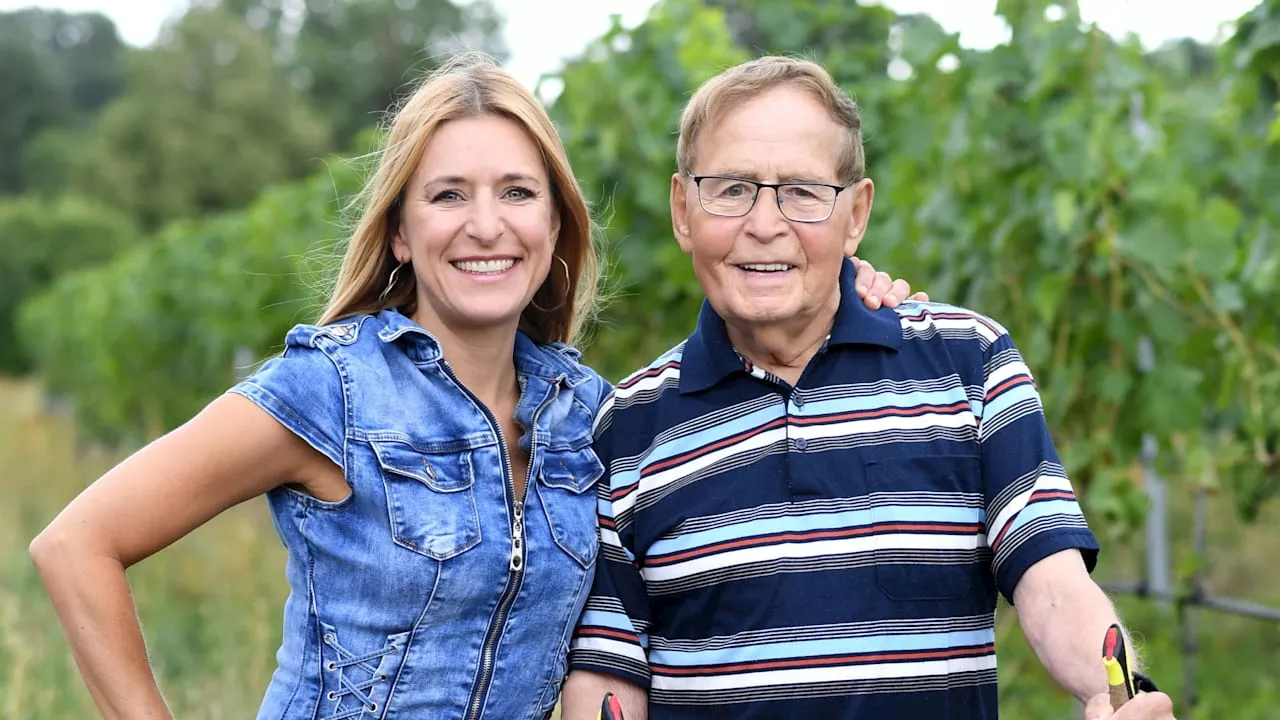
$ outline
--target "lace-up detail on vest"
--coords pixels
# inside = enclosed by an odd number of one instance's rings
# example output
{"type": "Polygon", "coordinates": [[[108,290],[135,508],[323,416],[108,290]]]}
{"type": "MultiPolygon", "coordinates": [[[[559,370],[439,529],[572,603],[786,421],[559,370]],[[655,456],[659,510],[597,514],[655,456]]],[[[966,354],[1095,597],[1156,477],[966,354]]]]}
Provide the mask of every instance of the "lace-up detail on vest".
{"type": "Polygon", "coordinates": [[[356,655],[340,645],[334,633],[325,633],[324,642],[336,652],[339,659],[327,661],[324,670],[338,673],[339,689],[326,693],[326,700],[337,703],[339,708],[335,714],[326,716],[325,720],[345,720],[359,716],[366,712],[377,712],[378,706],[367,691],[390,678],[369,662],[400,651],[400,648],[392,643],[378,650],[360,655],[356,655]],[[348,668],[358,668],[368,674],[368,679],[355,683],[348,675],[348,668]],[[360,705],[345,710],[341,709],[343,698],[351,695],[360,705]]]}

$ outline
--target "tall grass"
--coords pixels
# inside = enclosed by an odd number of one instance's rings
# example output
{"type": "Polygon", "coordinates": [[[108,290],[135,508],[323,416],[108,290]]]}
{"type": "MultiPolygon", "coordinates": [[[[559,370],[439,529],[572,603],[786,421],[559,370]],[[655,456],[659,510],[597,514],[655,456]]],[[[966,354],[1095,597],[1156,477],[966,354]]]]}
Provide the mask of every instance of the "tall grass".
{"type": "MultiPolygon", "coordinates": [[[[240,719],[253,716],[274,666],[274,653],[280,638],[282,605],[288,590],[283,578],[284,554],[261,500],[228,511],[164,551],[129,569],[129,577],[156,675],[177,718],[240,719]]],[[[97,716],[69,653],[56,618],[26,552],[28,541],[81,489],[124,456],[111,450],[78,447],[74,425],[59,415],[43,412],[36,384],[0,380],[0,482],[6,502],[0,503],[0,718],[91,718],[97,716]]]]}
{"type": "MultiPolygon", "coordinates": [[[[281,609],[287,590],[283,577],[284,553],[260,499],[230,510],[171,547],[131,569],[129,573],[151,659],[172,710],[183,720],[217,720],[253,717],[274,666],[281,625],[281,609]]],[[[0,591],[0,718],[76,719],[97,717],[72,661],[56,619],[25,551],[29,540],[85,486],[123,456],[117,451],[80,446],[72,422],[43,408],[39,388],[32,382],[0,380],[0,591]]],[[[1275,720],[1280,717],[1280,626],[1200,612],[1198,616],[1200,651],[1198,659],[1201,706],[1194,715],[1180,708],[1180,720],[1275,720]]],[[[1270,564],[1280,553],[1280,509],[1275,502],[1254,526],[1240,526],[1222,498],[1215,506],[1210,531],[1213,548],[1209,578],[1216,591],[1280,605],[1280,574],[1270,564]]],[[[998,628],[1002,717],[1008,720],[1066,720],[1080,717],[1077,707],[1058,690],[1026,646],[1011,610],[1003,607],[998,628]]],[[[1142,601],[1121,598],[1121,613],[1140,636],[1151,673],[1177,698],[1183,697],[1180,641],[1174,615],[1142,601]]],[[[1100,577],[1132,577],[1138,553],[1120,543],[1108,543],[1100,577]]],[[[1188,503],[1178,505],[1174,530],[1190,528],[1188,503]]],[[[1179,533],[1179,554],[1185,557],[1190,533],[1179,533]]]]}

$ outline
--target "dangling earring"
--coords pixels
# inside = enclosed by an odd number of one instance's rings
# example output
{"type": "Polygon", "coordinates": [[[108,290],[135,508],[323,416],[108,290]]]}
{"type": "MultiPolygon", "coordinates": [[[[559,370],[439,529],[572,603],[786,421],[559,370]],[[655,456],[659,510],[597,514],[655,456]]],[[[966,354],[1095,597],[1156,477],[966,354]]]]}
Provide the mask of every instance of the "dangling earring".
{"type": "Polygon", "coordinates": [[[395,285],[398,271],[407,263],[401,262],[390,273],[387,285],[380,295],[378,299],[379,304],[383,303],[395,285]]]}
{"type": "Polygon", "coordinates": [[[535,300],[530,299],[530,305],[540,311],[549,313],[559,309],[564,304],[570,290],[571,282],[570,272],[566,261],[558,255],[553,255],[554,259],[560,262],[566,277],[565,287],[561,297],[557,304],[551,308],[544,308],[538,305],[535,300]]]}

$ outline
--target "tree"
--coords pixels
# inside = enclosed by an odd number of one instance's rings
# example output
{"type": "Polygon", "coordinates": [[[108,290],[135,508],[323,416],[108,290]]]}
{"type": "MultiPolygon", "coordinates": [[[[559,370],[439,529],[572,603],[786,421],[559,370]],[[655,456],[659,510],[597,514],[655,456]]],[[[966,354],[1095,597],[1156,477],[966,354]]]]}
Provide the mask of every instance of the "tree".
{"type": "Polygon", "coordinates": [[[54,11],[27,10],[27,26],[40,40],[65,78],[69,90],[71,107],[82,122],[94,117],[99,110],[124,90],[124,62],[127,50],[113,22],[107,17],[98,13],[81,13],[71,14],[54,11]]]}
{"type": "Polygon", "coordinates": [[[591,364],[611,379],[620,377],[644,358],[655,356],[691,329],[702,294],[689,264],[671,236],[668,208],[668,181],[675,168],[674,144],[681,106],[695,87],[724,67],[749,57],[735,44],[721,10],[693,2],[658,2],[645,23],[628,31],[616,21],[601,38],[591,43],[579,58],[568,62],[560,73],[544,81],[562,87],[549,111],[562,134],[576,173],[605,228],[604,258],[616,269],[609,276],[611,303],[602,313],[589,354],[591,364]]]}
{"type": "MultiPolygon", "coordinates": [[[[839,83],[884,77],[893,54],[887,40],[893,25],[901,19],[896,13],[879,5],[865,5],[854,2],[813,2],[780,3],[770,0],[708,0],[707,6],[722,9],[735,43],[754,55],[781,53],[799,53],[809,56],[821,56],[839,83]]],[[[932,22],[927,16],[914,16],[913,20],[932,22]]]]}
{"type": "MultiPolygon", "coordinates": [[[[1180,496],[1207,487],[1231,492],[1246,520],[1280,489],[1280,318],[1273,299],[1280,288],[1280,133],[1271,96],[1280,0],[1266,0],[1239,24],[1240,32],[1211,58],[1187,46],[1151,53],[1082,25],[1074,2],[999,0],[999,10],[1012,29],[1010,41],[986,51],[968,50],[928,18],[890,16],[883,8],[819,0],[789,1],[783,13],[762,0],[661,0],[644,23],[627,30],[616,24],[539,90],[558,93],[550,109],[603,228],[615,297],[584,356],[607,377],[615,380],[686,337],[703,296],[686,258],[672,240],[667,200],[679,111],[695,86],[720,69],[763,51],[806,54],[829,68],[861,104],[877,204],[860,254],[945,301],[987,313],[1009,329],[1037,380],[1057,444],[1096,531],[1111,543],[1136,529],[1145,503],[1140,462],[1144,434],[1157,440],[1157,468],[1180,496]],[[857,42],[824,34],[833,23],[857,42]]],[[[105,266],[69,273],[23,306],[21,328],[49,387],[73,396],[80,417],[95,437],[146,439],[182,421],[233,379],[233,360],[270,354],[292,322],[313,319],[319,296],[304,280],[305,262],[332,249],[338,200],[356,187],[358,178],[337,172],[270,190],[245,211],[166,226],[157,243],[123,254],[105,266]],[[166,393],[154,392],[154,377],[165,377],[166,393]]],[[[1275,687],[1265,673],[1243,673],[1232,661],[1206,666],[1206,713],[1246,720],[1274,717],[1275,687]]],[[[1021,658],[1002,649],[1002,696],[1023,699],[1024,717],[1067,717],[1070,703],[1025,650],[1021,658]]],[[[1178,695],[1166,625],[1149,621],[1153,672],[1178,695]]],[[[1275,658],[1274,640],[1251,635],[1257,658],[1275,658]]],[[[1215,629],[1200,635],[1221,647],[1232,639],[1215,629]]]]}
{"type": "Polygon", "coordinates": [[[54,201],[21,198],[0,203],[0,256],[5,259],[0,265],[0,373],[17,374],[31,369],[31,356],[16,338],[15,315],[21,302],[43,290],[59,275],[107,260],[123,249],[138,242],[138,234],[126,217],[109,209],[79,200],[66,198],[54,201]]]}
{"type": "Polygon", "coordinates": [[[70,128],[65,126],[54,126],[40,132],[25,142],[21,147],[18,159],[22,183],[23,194],[52,199],[66,194],[72,183],[74,169],[84,154],[93,146],[94,138],[91,130],[70,128]]]}
{"type": "Polygon", "coordinates": [[[154,230],[168,220],[241,207],[272,183],[299,177],[312,168],[325,148],[325,126],[276,65],[264,38],[217,8],[194,8],[168,29],[153,48],[132,57],[128,70],[128,91],[104,110],[98,124],[96,142],[74,171],[76,189],[104,203],[124,209],[146,230],[154,230]]]}
{"type": "Polygon", "coordinates": [[[70,396],[88,438],[117,442],[142,442],[186,420],[254,364],[282,346],[284,335],[294,323],[313,321],[323,303],[323,278],[338,259],[330,249],[339,242],[342,201],[354,194],[360,177],[352,165],[335,161],[327,171],[298,182],[271,187],[244,209],[168,224],[156,236],[96,266],[61,275],[48,289],[23,303],[19,320],[21,343],[36,359],[47,391],[70,396]],[[164,392],[155,392],[156,378],[164,378],[164,392]]]}
{"type": "MultiPolygon", "coordinates": [[[[585,187],[602,206],[615,253],[619,298],[588,357],[616,377],[638,353],[651,357],[687,334],[702,294],[671,238],[666,200],[679,106],[699,79],[742,55],[730,38],[746,37],[762,51],[807,55],[824,64],[861,101],[870,175],[878,183],[877,206],[861,254],[946,300],[990,314],[1007,326],[1036,374],[1064,460],[1104,527],[1120,532],[1136,527],[1144,503],[1135,475],[1144,432],[1160,439],[1162,470],[1208,484],[1229,477],[1246,517],[1274,490],[1280,404],[1262,400],[1280,393],[1279,323],[1268,299],[1280,281],[1274,250],[1278,161],[1234,121],[1260,103],[1240,88],[1256,81],[1237,75],[1240,66],[1271,74],[1276,64],[1222,63],[1213,72],[1234,82],[1177,84],[1134,43],[1082,28],[1074,2],[1001,0],[1000,11],[1013,30],[1013,41],[984,52],[967,50],[928,18],[886,16],[882,7],[833,6],[816,0],[780,6],[749,0],[665,0],[633,31],[613,30],[559,76],[564,88],[553,109],[585,187]],[[858,55],[823,39],[823,29],[841,21],[885,33],[882,41],[864,37],[858,55]],[[880,71],[896,63],[895,79],[880,71]]],[[[1250,57],[1273,46],[1248,24],[1250,57]]]]}
{"type": "MultiPolygon", "coordinates": [[[[1000,0],[1000,11],[1012,28],[1012,40],[987,51],[967,50],[928,18],[882,16],[883,9],[854,7],[855,22],[884,29],[884,46],[850,55],[842,46],[787,47],[787,36],[814,43],[829,19],[825,2],[791,3],[788,16],[815,23],[807,32],[789,30],[769,15],[755,17],[755,34],[772,52],[807,53],[832,69],[860,99],[869,148],[869,174],[877,184],[877,205],[861,254],[927,288],[934,297],[985,312],[1007,326],[1036,377],[1062,458],[1105,534],[1136,528],[1144,505],[1138,471],[1144,434],[1158,440],[1160,470],[1198,485],[1224,484],[1236,492],[1244,518],[1277,490],[1280,414],[1280,321],[1270,299],[1280,286],[1280,258],[1274,250],[1280,222],[1280,157],[1265,125],[1242,125],[1241,119],[1272,110],[1257,93],[1273,66],[1238,60],[1240,49],[1227,47],[1211,82],[1189,82],[1130,40],[1119,42],[1094,28],[1082,28],[1075,4],[1033,0],[1000,0]]],[[[703,297],[686,258],[671,239],[667,197],[679,111],[691,90],[716,71],[751,55],[738,44],[725,12],[758,9],[752,0],[712,6],[696,0],[663,0],[641,26],[628,30],[615,26],[549,82],[563,84],[551,109],[583,185],[606,226],[615,298],[586,357],[614,379],[687,335],[703,297]]],[[[177,275],[164,262],[199,263],[176,253],[146,263],[144,275],[105,273],[95,283],[123,295],[177,275]]],[[[1273,16],[1260,25],[1244,25],[1239,42],[1256,52],[1272,47],[1256,39],[1273,16]]],[[[170,303],[143,305],[133,326],[148,334],[148,314],[170,303]]],[[[189,273],[182,289],[219,293],[189,273]]],[[[44,300],[47,313],[66,305],[44,300]]]]}
{"type": "Polygon", "coordinates": [[[332,122],[334,146],[347,148],[357,133],[375,122],[421,74],[437,66],[443,57],[461,49],[483,51],[503,59],[507,52],[501,37],[502,23],[490,1],[456,2],[452,0],[307,0],[306,11],[287,58],[292,77],[332,122]]]}
{"type": "Polygon", "coordinates": [[[6,69],[0,77],[0,96],[5,98],[6,111],[0,120],[0,193],[20,193],[27,189],[28,175],[32,171],[22,149],[42,133],[51,131],[70,132],[86,129],[103,105],[120,93],[122,86],[122,61],[125,50],[112,21],[98,13],[75,14],[35,9],[0,14],[0,66],[6,69]]]}
{"type": "Polygon", "coordinates": [[[62,80],[49,60],[30,37],[14,31],[12,27],[0,27],[0,65],[6,69],[0,77],[0,95],[6,99],[6,111],[0,115],[0,147],[6,148],[0,154],[0,193],[17,193],[23,189],[20,147],[43,128],[66,123],[71,114],[62,80]]]}

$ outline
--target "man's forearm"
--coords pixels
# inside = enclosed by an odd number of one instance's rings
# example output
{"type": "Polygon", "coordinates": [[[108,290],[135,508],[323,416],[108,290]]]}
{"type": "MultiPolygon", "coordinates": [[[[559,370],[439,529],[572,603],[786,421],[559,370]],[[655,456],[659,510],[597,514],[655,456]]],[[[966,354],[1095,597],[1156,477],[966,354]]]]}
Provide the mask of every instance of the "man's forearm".
{"type": "MultiPolygon", "coordinates": [[[[1046,562],[1064,565],[1051,573],[1039,573],[1034,577],[1029,573],[1015,593],[1020,624],[1029,643],[1046,669],[1060,685],[1083,703],[1095,694],[1107,692],[1107,681],[1101,658],[1103,638],[1108,627],[1119,620],[1113,605],[1102,589],[1088,577],[1075,552],[1068,551],[1076,557],[1050,558],[1046,562]]],[[[1139,670],[1137,653],[1126,634],[1130,670],[1139,670]]]]}
{"type": "Polygon", "coordinates": [[[647,691],[634,684],[606,674],[577,670],[569,673],[563,688],[561,714],[562,720],[594,720],[598,718],[603,698],[606,692],[614,692],[622,706],[624,720],[647,720],[647,691]]]}

